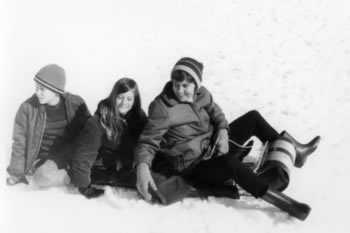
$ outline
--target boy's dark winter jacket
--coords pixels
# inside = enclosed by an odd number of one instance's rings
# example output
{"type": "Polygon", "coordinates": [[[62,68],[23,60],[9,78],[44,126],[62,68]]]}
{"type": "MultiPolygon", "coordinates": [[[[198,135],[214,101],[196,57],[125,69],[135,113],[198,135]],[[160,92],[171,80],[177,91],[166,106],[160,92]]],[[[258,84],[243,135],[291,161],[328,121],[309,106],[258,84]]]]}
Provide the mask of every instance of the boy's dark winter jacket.
{"type": "MultiPolygon", "coordinates": [[[[30,174],[34,171],[34,165],[40,148],[46,120],[46,113],[44,105],[40,105],[39,100],[35,94],[21,104],[21,105],[16,115],[14,125],[13,136],[12,153],[10,163],[7,169],[8,173],[12,176],[21,177],[25,175],[30,174]]],[[[67,114],[69,143],[62,150],[62,156],[68,156],[67,152],[72,153],[74,143],[79,133],[84,126],[85,122],[91,115],[83,99],[79,96],[71,94],[67,92],[61,96],[65,104],[67,114]]]]}
{"type": "Polygon", "coordinates": [[[228,129],[228,123],[220,107],[213,101],[211,93],[202,85],[196,92],[193,103],[182,103],[177,100],[173,91],[171,82],[168,82],[162,92],[151,104],[149,108],[149,119],[140,138],[138,146],[135,151],[135,164],[146,163],[151,167],[155,168],[153,163],[154,157],[161,164],[160,169],[168,172],[173,171],[176,173],[180,173],[196,161],[201,156],[208,151],[214,133],[221,129],[228,129]]]}

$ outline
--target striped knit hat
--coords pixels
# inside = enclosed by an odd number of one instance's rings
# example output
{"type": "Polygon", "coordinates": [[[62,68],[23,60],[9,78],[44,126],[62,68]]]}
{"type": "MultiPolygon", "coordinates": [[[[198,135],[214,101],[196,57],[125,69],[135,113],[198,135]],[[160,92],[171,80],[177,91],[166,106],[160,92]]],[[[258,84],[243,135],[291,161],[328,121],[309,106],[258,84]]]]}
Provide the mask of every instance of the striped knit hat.
{"type": "Polygon", "coordinates": [[[64,69],[59,66],[55,64],[51,64],[46,66],[39,70],[39,72],[35,75],[34,80],[38,83],[55,92],[61,94],[63,94],[66,81],[66,78],[64,69]]]}
{"type": "Polygon", "coordinates": [[[202,80],[202,78],[203,64],[199,62],[194,59],[187,57],[183,58],[181,58],[175,65],[171,73],[172,75],[175,71],[180,70],[184,71],[191,75],[194,79],[196,84],[197,84],[197,88],[200,88],[202,80]]]}

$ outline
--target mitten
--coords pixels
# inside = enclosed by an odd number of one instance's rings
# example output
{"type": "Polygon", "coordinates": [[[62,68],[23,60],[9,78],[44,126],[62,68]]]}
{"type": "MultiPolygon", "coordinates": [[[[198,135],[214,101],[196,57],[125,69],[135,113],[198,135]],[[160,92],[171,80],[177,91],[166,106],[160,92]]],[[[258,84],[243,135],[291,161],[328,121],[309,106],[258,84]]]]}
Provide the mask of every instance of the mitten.
{"type": "Polygon", "coordinates": [[[19,177],[11,176],[6,179],[6,184],[10,186],[15,185],[21,183],[23,183],[27,185],[29,184],[26,178],[24,177],[26,176],[19,177]]]}
{"type": "Polygon", "coordinates": [[[96,198],[104,194],[104,190],[102,189],[97,188],[93,187],[90,185],[86,187],[79,187],[78,189],[80,193],[88,199],[95,198],[96,198]]]}
{"type": "Polygon", "coordinates": [[[229,143],[228,139],[229,139],[228,135],[228,131],[225,129],[220,129],[217,135],[217,155],[220,155],[225,154],[229,152],[229,143]]]}

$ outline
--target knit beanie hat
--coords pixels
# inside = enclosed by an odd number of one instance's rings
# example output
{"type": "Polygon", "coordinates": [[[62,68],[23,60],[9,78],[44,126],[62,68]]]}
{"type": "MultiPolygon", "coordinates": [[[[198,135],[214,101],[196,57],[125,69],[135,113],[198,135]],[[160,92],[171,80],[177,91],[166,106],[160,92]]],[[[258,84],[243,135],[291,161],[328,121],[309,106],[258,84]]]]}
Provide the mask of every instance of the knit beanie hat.
{"type": "Polygon", "coordinates": [[[171,73],[172,75],[174,71],[180,70],[185,71],[193,77],[196,83],[198,88],[201,86],[202,78],[203,64],[199,62],[194,59],[187,57],[183,58],[181,58],[175,65],[171,73]]]}
{"type": "Polygon", "coordinates": [[[63,94],[66,81],[66,78],[64,69],[59,66],[55,64],[51,64],[46,66],[39,70],[39,72],[35,75],[34,80],[38,83],[55,92],[61,94],[63,94]]]}

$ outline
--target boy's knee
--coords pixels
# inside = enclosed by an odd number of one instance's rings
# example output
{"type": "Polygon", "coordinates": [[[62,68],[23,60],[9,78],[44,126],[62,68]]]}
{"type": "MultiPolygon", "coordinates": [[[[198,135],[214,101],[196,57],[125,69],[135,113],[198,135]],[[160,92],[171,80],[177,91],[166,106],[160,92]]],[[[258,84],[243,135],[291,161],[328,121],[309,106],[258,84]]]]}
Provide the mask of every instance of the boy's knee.
{"type": "Polygon", "coordinates": [[[245,114],[248,115],[250,117],[255,119],[261,117],[260,113],[256,110],[251,110],[245,114]]]}
{"type": "Polygon", "coordinates": [[[37,169],[33,175],[33,180],[38,187],[43,188],[51,187],[56,186],[61,186],[66,185],[70,183],[70,179],[68,175],[66,170],[62,169],[58,169],[56,163],[50,160],[48,160],[41,166],[37,169]]]}

